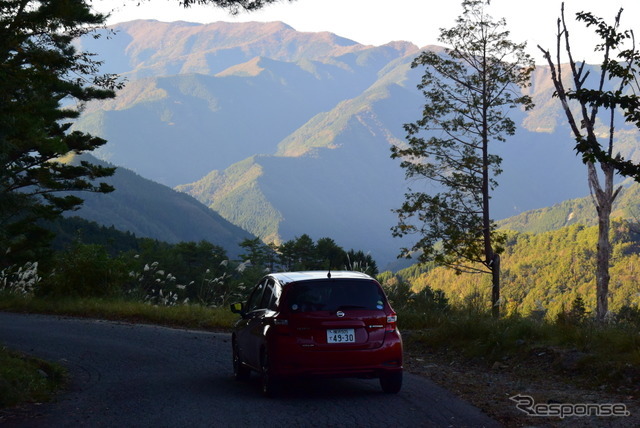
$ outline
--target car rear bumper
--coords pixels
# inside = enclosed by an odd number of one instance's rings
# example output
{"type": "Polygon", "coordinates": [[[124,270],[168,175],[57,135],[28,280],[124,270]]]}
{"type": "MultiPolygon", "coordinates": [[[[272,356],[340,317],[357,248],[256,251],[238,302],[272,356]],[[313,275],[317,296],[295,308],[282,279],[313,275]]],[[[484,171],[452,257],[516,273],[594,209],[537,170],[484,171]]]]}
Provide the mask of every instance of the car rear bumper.
{"type": "Polygon", "coordinates": [[[278,336],[272,337],[274,347],[270,346],[271,368],[273,375],[281,377],[297,376],[346,377],[377,377],[384,373],[402,370],[403,349],[400,335],[398,331],[387,333],[383,345],[374,349],[341,350],[338,343],[335,350],[320,350],[302,346],[294,342],[293,338],[285,336],[278,336]]]}

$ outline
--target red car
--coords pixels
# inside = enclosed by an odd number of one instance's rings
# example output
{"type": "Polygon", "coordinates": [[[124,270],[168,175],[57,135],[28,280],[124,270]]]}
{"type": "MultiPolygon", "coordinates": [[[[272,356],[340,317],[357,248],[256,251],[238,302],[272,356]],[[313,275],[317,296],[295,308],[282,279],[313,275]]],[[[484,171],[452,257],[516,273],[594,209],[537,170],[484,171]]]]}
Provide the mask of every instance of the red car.
{"type": "Polygon", "coordinates": [[[380,284],[370,276],[356,272],[310,272],[270,273],[257,284],[246,303],[231,305],[231,310],[242,317],[235,325],[232,337],[234,377],[239,380],[248,379],[252,370],[261,374],[263,394],[273,396],[286,378],[307,376],[379,378],[382,390],[387,393],[397,393],[402,388],[403,352],[401,335],[397,328],[397,315],[390,306],[380,284]]]}

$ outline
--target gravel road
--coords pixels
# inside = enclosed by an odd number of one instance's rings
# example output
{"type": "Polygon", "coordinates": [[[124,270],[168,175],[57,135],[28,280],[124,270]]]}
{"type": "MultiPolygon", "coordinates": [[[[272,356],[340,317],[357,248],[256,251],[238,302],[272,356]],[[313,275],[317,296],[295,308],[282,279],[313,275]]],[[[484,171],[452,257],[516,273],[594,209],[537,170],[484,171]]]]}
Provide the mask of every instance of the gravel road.
{"type": "Polygon", "coordinates": [[[459,399],[446,390],[419,376],[406,374],[402,391],[396,395],[382,394],[377,380],[340,379],[291,382],[280,397],[273,399],[264,398],[261,394],[257,375],[248,382],[236,382],[231,375],[230,334],[167,328],[155,326],[39,315],[0,313],[0,345],[63,364],[69,369],[71,381],[67,391],[61,392],[53,402],[28,406],[0,414],[0,426],[15,427],[304,427],[352,426],[373,427],[496,427],[500,425],[473,406],[459,399]]]}

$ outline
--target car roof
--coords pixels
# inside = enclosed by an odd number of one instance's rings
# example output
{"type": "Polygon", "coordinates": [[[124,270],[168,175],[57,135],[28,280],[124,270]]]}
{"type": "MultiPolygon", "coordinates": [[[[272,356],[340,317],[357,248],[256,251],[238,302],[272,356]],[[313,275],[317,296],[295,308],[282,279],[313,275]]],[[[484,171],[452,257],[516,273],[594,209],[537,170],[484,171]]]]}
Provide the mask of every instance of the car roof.
{"type": "Polygon", "coordinates": [[[323,271],[309,271],[287,272],[280,272],[268,274],[283,284],[302,281],[325,280],[329,278],[332,279],[349,279],[370,280],[374,279],[370,276],[361,272],[347,271],[323,271]]]}

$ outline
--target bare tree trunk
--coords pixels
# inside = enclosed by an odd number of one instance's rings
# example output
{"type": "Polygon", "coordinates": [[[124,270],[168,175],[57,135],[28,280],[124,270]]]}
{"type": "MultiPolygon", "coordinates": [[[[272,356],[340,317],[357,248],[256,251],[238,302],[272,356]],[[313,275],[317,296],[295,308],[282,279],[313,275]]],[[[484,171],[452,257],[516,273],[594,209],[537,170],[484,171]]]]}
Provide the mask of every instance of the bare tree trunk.
{"type": "Polygon", "coordinates": [[[495,318],[499,318],[500,314],[500,255],[494,253],[491,266],[492,280],[492,316],[495,318]]]}
{"type": "Polygon", "coordinates": [[[605,216],[599,216],[598,227],[597,259],[596,284],[597,290],[596,317],[599,322],[603,322],[608,312],[608,291],[610,279],[609,270],[609,261],[611,250],[611,245],[609,241],[609,215],[605,216]]]}
{"type": "Polygon", "coordinates": [[[609,266],[611,255],[610,228],[610,218],[613,204],[621,188],[614,191],[613,187],[614,169],[610,164],[601,164],[601,168],[604,174],[604,189],[600,184],[596,169],[593,163],[588,163],[588,179],[594,204],[596,208],[598,217],[598,235],[596,261],[596,319],[600,322],[604,321],[608,312],[608,298],[610,277],[609,270],[609,266]]]}
{"type": "Polygon", "coordinates": [[[489,151],[489,125],[488,121],[489,109],[489,103],[487,97],[487,59],[485,54],[482,63],[483,76],[482,99],[482,158],[483,166],[482,185],[483,233],[485,260],[486,265],[490,269],[492,277],[491,304],[491,308],[492,316],[496,319],[500,317],[500,255],[494,251],[491,233],[490,204],[489,151]]]}

